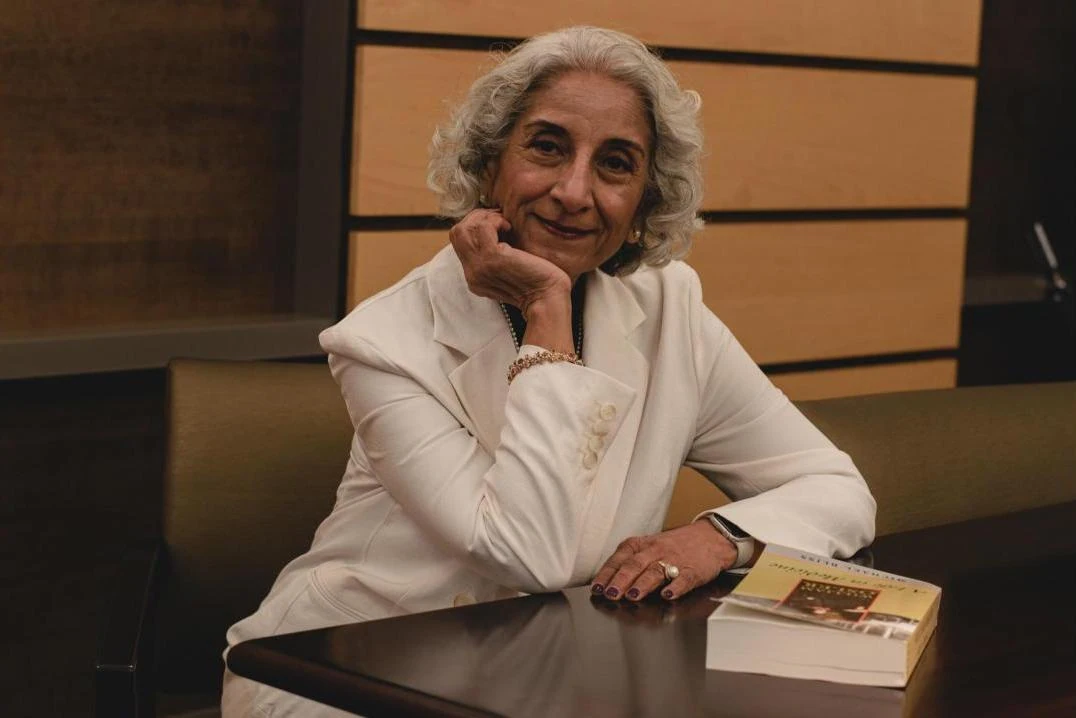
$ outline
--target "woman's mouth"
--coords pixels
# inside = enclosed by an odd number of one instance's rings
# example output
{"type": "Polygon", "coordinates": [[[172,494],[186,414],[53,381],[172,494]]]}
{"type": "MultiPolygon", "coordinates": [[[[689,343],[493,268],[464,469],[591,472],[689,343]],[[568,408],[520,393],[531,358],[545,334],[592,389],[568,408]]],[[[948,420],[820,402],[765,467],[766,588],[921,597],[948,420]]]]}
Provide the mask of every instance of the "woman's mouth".
{"type": "Polygon", "coordinates": [[[579,227],[568,225],[564,225],[535,215],[541,224],[552,234],[566,238],[579,238],[593,233],[595,230],[585,227],[579,227]]]}

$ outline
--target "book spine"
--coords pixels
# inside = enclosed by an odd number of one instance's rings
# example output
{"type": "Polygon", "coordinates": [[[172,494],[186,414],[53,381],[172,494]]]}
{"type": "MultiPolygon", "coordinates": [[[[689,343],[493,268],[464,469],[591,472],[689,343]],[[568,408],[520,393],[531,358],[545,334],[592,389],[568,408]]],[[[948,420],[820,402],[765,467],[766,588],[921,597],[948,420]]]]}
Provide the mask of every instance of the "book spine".
{"type": "Polygon", "coordinates": [[[907,658],[905,680],[909,679],[937,625],[940,603],[940,594],[935,596],[926,614],[918,624],[912,636],[907,643],[907,658]]]}

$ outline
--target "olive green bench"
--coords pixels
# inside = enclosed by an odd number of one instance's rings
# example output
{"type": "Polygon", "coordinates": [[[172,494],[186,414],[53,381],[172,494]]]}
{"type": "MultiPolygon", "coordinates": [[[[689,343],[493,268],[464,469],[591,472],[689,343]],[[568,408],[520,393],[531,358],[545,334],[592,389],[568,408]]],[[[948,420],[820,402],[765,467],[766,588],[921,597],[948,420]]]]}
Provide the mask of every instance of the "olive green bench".
{"type": "MultiPolygon", "coordinates": [[[[909,392],[797,402],[802,412],[840,448],[850,454],[871,488],[878,504],[877,533],[881,535],[1076,500],[1076,382],[1064,382],[909,392]]],[[[667,525],[680,525],[705,508],[727,500],[698,474],[682,472],[667,518],[667,525]]]]}
{"type": "MultiPolygon", "coordinates": [[[[151,715],[154,702],[159,716],[216,716],[225,628],[255,609],[282,565],[307,549],[317,523],[330,511],[347,458],[352,431],[341,397],[326,366],[256,362],[176,361],[170,365],[168,460],[164,480],[164,532],[160,540],[130,554],[116,578],[108,625],[104,627],[97,663],[97,716],[151,715]]],[[[1076,382],[903,393],[803,402],[798,405],[815,424],[855,460],[878,501],[878,534],[885,534],[1076,499],[1076,382]]],[[[673,526],[726,499],[698,474],[685,474],[678,483],[666,521],[673,526]]]]}

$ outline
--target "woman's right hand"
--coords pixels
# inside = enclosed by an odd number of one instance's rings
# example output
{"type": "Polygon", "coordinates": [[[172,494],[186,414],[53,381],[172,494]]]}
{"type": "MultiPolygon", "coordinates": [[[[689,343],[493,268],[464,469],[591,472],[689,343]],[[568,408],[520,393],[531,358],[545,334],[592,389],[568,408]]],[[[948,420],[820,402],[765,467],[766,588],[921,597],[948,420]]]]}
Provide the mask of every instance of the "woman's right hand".
{"type": "Polygon", "coordinates": [[[470,291],[477,295],[515,306],[530,320],[531,311],[536,305],[549,302],[561,304],[570,298],[571,280],[564,271],[549,261],[514,247],[509,243],[500,240],[500,234],[512,232],[511,224],[498,209],[475,209],[468,214],[449,231],[449,238],[463,266],[465,277],[470,291]]]}

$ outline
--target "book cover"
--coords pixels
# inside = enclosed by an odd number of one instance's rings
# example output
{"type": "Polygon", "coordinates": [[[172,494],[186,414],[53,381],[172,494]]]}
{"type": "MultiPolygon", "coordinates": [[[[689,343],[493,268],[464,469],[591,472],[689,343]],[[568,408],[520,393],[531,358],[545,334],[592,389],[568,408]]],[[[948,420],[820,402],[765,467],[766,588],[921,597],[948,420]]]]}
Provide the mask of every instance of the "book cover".
{"type": "Polygon", "coordinates": [[[769,545],[734,591],[724,597],[708,621],[707,668],[864,685],[905,687],[937,623],[941,589],[933,584],[785,547],[769,545]]]}
{"type": "Polygon", "coordinates": [[[723,602],[841,629],[905,641],[912,637],[919,623],[927,617],[940,591],[938,587],[928,583],[780,546],[768,546],[749,573],[723,602]]]}

